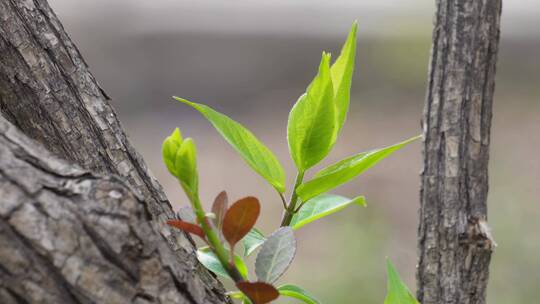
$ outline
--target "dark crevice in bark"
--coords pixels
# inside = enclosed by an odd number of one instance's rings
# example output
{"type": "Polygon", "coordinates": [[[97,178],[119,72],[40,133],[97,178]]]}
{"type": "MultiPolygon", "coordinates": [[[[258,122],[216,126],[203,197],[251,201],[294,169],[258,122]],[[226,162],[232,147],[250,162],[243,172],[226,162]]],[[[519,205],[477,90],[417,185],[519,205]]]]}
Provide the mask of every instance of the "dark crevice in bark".
{"type": "Polygon", "coordinates": [[[85,223],[83,219],[81,219],[83,229],[88,235],[97,248],[105,259],[122,271],[134,282],[137,282],[139,279],[138,274],[138,270],[130,266],[127,262],[125,257],[121,255],[114,252],[107,243],[89,224],[85,223]]]}
{"type": "Polygon", "coordinates": [[[16,303],[21,304],[31,304],[28,302],[22,297],[10,288],[6,288],[5,290],[7,291],[9,295],[11,295],[16,302],[16,303]]]}
{"type": "MultiPolygon", "coordinates": [[[[46,272],[48,279],[54,282],[55,291],[59,293],[59,299],[62,299],[63,303],[79,303],[79,302],[72,291],[73,287],[70,283],[64,280],[63,276],[59,274],[56,268],[48,261],[47,257],[38,252],[29,240],[14,229],[11,228],[5,221],[0,219],[0,231],[11,239],[12,242],[16,242],[20,253],[22,253],[31,261],[31,265],[36,266],[36,271],[38,264],[46,272]]],[[[27,293],[20,290],[17,292],[14,285],[11,289],[12,294],[17,294],[17,298],[30,303],[31,301],[26,299],[27,293]]],[[[26,276],[30,276],[33,269],[29,269],[26,276]]],[[[8,282],[8,284],[13,286],[15,282],[8,282]]]]}

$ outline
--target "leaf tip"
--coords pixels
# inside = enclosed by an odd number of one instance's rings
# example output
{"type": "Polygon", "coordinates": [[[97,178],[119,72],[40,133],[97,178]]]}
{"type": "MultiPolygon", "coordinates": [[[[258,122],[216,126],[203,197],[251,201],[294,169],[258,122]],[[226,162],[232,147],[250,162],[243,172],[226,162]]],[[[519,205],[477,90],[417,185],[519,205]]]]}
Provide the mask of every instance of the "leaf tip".
{"type": "Polygon", "coordinates": [[[364,196],[360,196],[356,198],[355,197],[354,202],[360,206],[365,207],[367,207],[367,203],[365,198],[364,196]]]}
{"type": "Polygon", "coordinates": [[[174,99],[185,104],[189,105],[193,105],[194,103],[188,100],[177,96],[173,96],[173,100],[174,99]]]}
{"type": "Polygon", "coordinates": [[[356,35],[358,27],[358,21],[359,20],[355,19],[352,24],[351,31],[350,30],[351,34],[356,35]]]}

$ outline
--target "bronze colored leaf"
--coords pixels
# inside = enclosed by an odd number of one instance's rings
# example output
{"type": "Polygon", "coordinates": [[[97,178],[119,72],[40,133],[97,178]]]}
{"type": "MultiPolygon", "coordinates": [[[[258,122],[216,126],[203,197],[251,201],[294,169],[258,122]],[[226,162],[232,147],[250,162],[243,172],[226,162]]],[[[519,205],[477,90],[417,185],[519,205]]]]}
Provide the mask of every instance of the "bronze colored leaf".
{"type": "Polygon", "coordinates": [[[173,227],[198,236],[204,240],[205,238],[205,234],[202,228],[198,225],[182,221],[183,220],[168,220],[167,223],[168,225],[173,227]]]}
{"type": "Polygon", "coordinates": [[[249,297],[254,304],[263,304],[271,302],[279,297],[279,293],[277,289],[272,285],[267,283],[261,282],[251,282],[244,281],[236,283],[236,285],[245,295],[249,297]]]}
{"type": "Polygon", "coordinates": [[[239,241],[252,229],[256,222],[260,212],[260,204],[257,198],[253,197],[246,197],[237,201],[229,208],[225,214],[222,229],[223,235],[230,245],[232,251],[234,251],[235,244],[239,241]]]}
{"type": "Polygon", "coordinates": [[[212,206],[212,212],[215,216],[214,223],[217,229],[220,230],[222,226],[224,217],[228,207],[228,197],[226,192],[222,190],[215,199],[214,202],[212,206]]]}

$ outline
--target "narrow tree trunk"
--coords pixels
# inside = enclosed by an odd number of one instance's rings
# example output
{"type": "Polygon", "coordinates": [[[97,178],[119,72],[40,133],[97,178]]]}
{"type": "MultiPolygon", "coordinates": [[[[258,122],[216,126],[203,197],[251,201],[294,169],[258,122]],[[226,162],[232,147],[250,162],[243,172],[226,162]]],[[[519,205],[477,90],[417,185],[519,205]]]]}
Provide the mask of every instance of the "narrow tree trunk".
{"type": "MultiPolygon", "coordinates": [[[[174,274],[174,280],[195,303],[223,303],[222,286],[202,268],[194,266],[194,253],[191,239],[165,225],[166,220],[174,217],[173,211],[161,187],[149,171],[141,157],[134,150],[120,124],[107,96],[97,83],[76,47],[65,32],[61,24],[45,0],[22,1],[18,0],[1,0],[0,6],[0,110],[3,116],[29,137],[38,141],[57,156],[98,174],[121,176],[133,191],[149,216],[149,220],[154,230],[160,233],[163,241],[175,252],[174,267],[182,270],[174,274]]],[[[1,204],[9,204],[3,196],[1,204]]],[[[94,288],[106,288],[97,284],[94,288]]],[[[63,246],[54,243],[50,246],[63,246]]]]}
{"type": "Polygon", "coordinates": [[[52,155],[40,145],[29,139],[0,116],[0,211],[0,303],[176,303],[224,303],[224,297],[205,289],[203,281],[191,274],[191,269],[198,267],[195,259],[179,261],[175,253],[150,223],[142,202],[123,181],[115,177],[101,177],[59,159],[52,155]]]}
{"type": "Polygon", "coordinates": [[[491,120],[500,24],[501,0],[438,0],[431,58],[428,89],[423,121],[424,137],[424,166],[422,174],[421,200],[419,232],[418,297],[423,304],[460,304],[485,303],[490,259],[494,244],[487,225],[488,166],[491,120]]]}

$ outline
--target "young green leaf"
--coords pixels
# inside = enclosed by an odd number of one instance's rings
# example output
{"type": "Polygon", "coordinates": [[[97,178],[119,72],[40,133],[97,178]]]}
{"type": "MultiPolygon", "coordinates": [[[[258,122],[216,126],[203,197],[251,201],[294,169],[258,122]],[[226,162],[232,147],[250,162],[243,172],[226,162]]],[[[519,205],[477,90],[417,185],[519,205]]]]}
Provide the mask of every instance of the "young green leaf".
{"type": "Polygon", "coordinates": [[[198,176],[196,164],[196,149],[193,141],[190,137],[184,140],[178,128],[176,128],[170,136],[166,138],[162,146],[162,153],[163,159],[170,173],[178,179],[184,189],[188,194],[190,196],[196,195],[198,191],[198,176]]]}
{"type": "Polygon", "coordinates": [[[302,201],[306,201],[318,195],[326,192],[349,181],[370,168],[386,157],[410,143],[422,137],[416,136],[400,143],[384,148],[358,154],[345,159],[326,168],[320,171],[309,181],[299,186],[296,192],[302,201]]]}
{"type": "Polygon", "coordinates": [[[192,102],[178,97],[173,98],[192,107],[197,110],[210,121],[216,129],[235,150],[239,153],[252,169],[253,169],[270,183],[278,192],[283,193],[285,190],[285,174],[283,168],[273,153],[248,130],[237,122],[205,105],[192,102]]]}
{"type": "Polygon", "coordinates": [[[228,207],[228,197],[226,191],[221,191],[215,199],[213,204],[212,207],[212,212],[215,216],[214,223],[219,232],[220,231],[221,231],[222,226],[224,217],[228,207]]]}
{"type": "Polygon", "coordinates": [[[349,106],[351,85],[355,62],[357,33],[357,22],[354,22],[339,56],[331,67],[331,74],[334,92],[334,101],[336,109],[337,128],[336,137],[344,124],[347,114],[349,106]]]}
{"type": "MultiPolygon", "coordinates": [[[[222,277],[229,278],[230,280],[230,277],[225,269],[215,254],[211,250],[209,247],[204,247],[197,250],[197,257],[200,263],[204,266],[209,270],[222,277]]],[[[235,264],[238,270],[243,278],[247,279],[248,274],[248,270],[246,265],[241,257],[235,255],[234,258],[235,264]]]]}
{"type": "Polygon", "coordinates": [[[299,212],[294,215],[290,225],[292,229],[296,230],[311,222],[341,210],[352,204],[357,204],[361,206],[365,206],[365,198],[362,196],[357,197],[352,200],[341,196],[330,194],[322,194],[315,197],[306,202],[299,211],[299,212]]]}
{"type": "Polygon", "coordinates": [[[316,164],[324,158],[329,153],[335,142],[335,132],[337,128],[337,124],[335,114],[336,109],[333,100],[333,89],[329,63],[330,63],[330,54],[323,53],[317,76],[313,80],[307,89],[305,94],[300,97],[292,109],[289,115],[287,133],[289,148],[292,157],[299,171],[303,172],[316,164]]]}
{"type": "Polygon", "coordinates": [[[290,284],[286,284],[279,287],[278,286],[278,291],[281,295],[291,297],[299,300],[307,304],[320,304],[321,302],[307,292],[301,288],[295,285],[290,284]]]}
{"type": "Polygon", "coordinates": [[[205,234],[203,230],[200,226],[180,220],[168,220],[167,223],[170,226],[198,236],[202,239],[204,240],[205,238],[205,234]]]}
{"type": "Polygon", "coordinates": [[[270,284],[263,282],[250,282],[245,281],[239,282],[236,285],[243,293],[249,297],[254,304],[265,304],[271,302],[279,297],[279,293],[275,287],[270,284]]]}
{"type": "Polygon", "coordinates": [[[260,212],[260,204],[257,198],[253,197],[246,197],[239,200],[230,207],[225,214],[223,222],[222,230],[224,238],[229,242],[232,251],[234,251],[235,244],[243,238],[253,227],[256,222],[260,212]]]}
{"type": "Polygon", "coordinates": [[[240,291],[228,291],[230,292],[226,292],[226,295],[233,299],[240,299],[240,300],[244,298],[244,296],[242,292],[240,291]]]}
{"type": "Polygon", "coordinates": [[[190,193],[194,195],[198,193],[198,176],[196,164],[196,148],[194,143],[191,138],[186,138],[183,142],[178,151],[175,158],[176,171],[178,179],[179,179],[183,187],[190,193]]]}
{"type": "Polygon", "coordinates": [[[176,155],[183,141],[183,139],[180,131],[177,127],[171,135],[167,137],[163,143],[162,148],[162,156],[167,168],[172,175],[176,177],[177,176],[175,163],[176,155]]]}
{"type": "Polygon", "coordinates": [[[420,304],[416,299],[411,293],[407,287],[403,282],[391,262],[387,259],[387,274],[388,278],[387,283],[387,295],[384,304],[420,304]]]}
{"type": "Polygon", "coordinates": [[[255,272],[259,280],[265,282],[272,283],[279,279],[287,269],[294,258],[296,250],[296,241],[292,229],[289,227],[281,227],[269,236],[262,246],[260,251],[257,256],[255,264],[255,272]]]}
{"type": "Polygon", "coordinates": [[[258,229],[254,228],[249,231],[249,233],[242,239],[242,243],[244,248],[244,256],[248,256],[256,250],[259,246],[263,244],[266,240],[265,236],[258,230],[258,229]]]}

